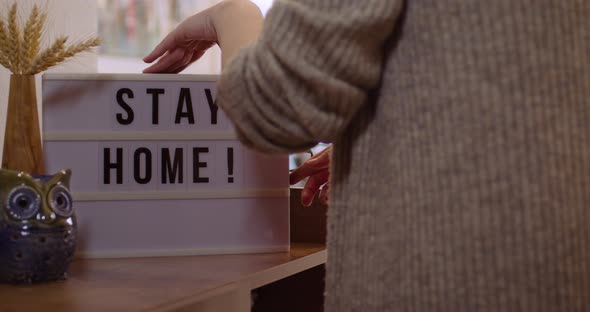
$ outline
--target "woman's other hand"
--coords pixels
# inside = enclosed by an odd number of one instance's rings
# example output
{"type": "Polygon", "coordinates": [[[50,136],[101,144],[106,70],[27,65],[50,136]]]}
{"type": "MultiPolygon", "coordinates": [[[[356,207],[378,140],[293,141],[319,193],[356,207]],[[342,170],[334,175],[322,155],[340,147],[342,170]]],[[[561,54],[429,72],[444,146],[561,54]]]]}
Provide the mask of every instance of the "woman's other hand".
{"type": "Polygon", "coordinates": [[[302,205],[307,207],[310,206],[317,191],[321,188],[319,199],[323,204],[327,204],[328,200],[329,184],[329,174],[330,162],[332,150],[331,145],[306,161],[300,166],[290,173],[290,184],[294,184],[308,177],[309,178],[305,185],[301,195],[301,201],[302,205]]]}
{"type": "Polygon", "coordinates": [[[262,26],[263,17],[256,5],[247,0],[226,0],[186,19],[164,38],[143,60],[147,63],[158,61],[145,69],[143,73],[179,73],[203,55],[212,45],[219,44],[223,54],[222,61],[224,65],[242,48],[257,38],[262,26]]]}

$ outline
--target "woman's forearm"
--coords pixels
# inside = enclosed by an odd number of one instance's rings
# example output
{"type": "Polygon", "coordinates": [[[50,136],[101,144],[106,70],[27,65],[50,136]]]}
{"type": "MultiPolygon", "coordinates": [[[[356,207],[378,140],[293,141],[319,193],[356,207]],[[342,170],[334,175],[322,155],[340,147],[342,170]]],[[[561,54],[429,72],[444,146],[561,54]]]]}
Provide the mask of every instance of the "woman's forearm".
{"type": "Polygon", "coordinates": [[[263,17],[259,8],[253,3],[247,0],[226,0],[215,7],[211,18],[217,32],[218,41],[222,54],[222,68],[229,64],[242,48],[246,47],[257,39],[262,29],[263,21],[263,17]]]}

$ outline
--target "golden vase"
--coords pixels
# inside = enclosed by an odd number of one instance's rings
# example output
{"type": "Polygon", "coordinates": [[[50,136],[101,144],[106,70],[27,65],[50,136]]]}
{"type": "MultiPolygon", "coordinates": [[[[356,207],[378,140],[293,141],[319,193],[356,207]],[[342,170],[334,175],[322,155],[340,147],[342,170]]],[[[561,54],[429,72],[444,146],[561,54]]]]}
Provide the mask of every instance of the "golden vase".
{"type": "Polygon", "coordinates": [[[36,94],[36,84],[34,75],[16,75],[11,75],[6,124],[2,164],[2,168],[36,174],[44,174],[45,172],[43,157],[36,94]]]}

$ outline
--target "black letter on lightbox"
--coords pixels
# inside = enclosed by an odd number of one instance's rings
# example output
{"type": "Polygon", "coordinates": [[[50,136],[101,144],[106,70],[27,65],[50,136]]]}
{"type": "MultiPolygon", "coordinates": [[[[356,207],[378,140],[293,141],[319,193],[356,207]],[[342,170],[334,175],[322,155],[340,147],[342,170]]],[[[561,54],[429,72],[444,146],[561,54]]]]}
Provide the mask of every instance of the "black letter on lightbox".
{"type": "Polygon", "coordinates": [[[208,153],[209,150],[208,147],[194,147],[193,150],[193,183],[209,183],[209,178],[207,177],[201,177],[199,172],[200,168],[206,168],[208,163],[204,162],[200,162],[199,158],[199,154],[202,153],[208,153]]]}
{"type": "Polygon", "coordinates": [[[195,119],[193,111],[192,102],[191,96],[189,88],[181,88],[179,98],[176,114],[175,121],[176,125],[181,123],[181,118],[188,118],[189,124],[195,124],[195,119]],[[184,105],[186,102],[186,111],[183,110],[184,105]]]}
{"type": "Polygon", "coordinates": [[[148,148],[142,147],[137,149],[134,153],[134,178],[137,183],[142,184],[146,184],[151,181],[152,173],[152,153],[148,148]],[[141,177],[140,173],[141,157],[142,154],[145,155],[145,176],[141,177]]]}
{"type": "Polygon", "coordinates": [[[205,89],[205,92],[207,100],[211,114],[211,124],[217,124],[217,117],[218,107],[216,103],[213,99],[210,89],[205,89]]]}
{"type": "Polygon", "coordinates": [[[165,90],[160,88],[148,88],[147,90],[147,94],[151,94],[152,96],[152,124],[156,126],[159,122],[159,95],[165,93],[165,90]]]}
{"type": "Polygon", "coordinates": [[[132,90],[128,88],[123,88],[118,90],[116,96],[116,100],[120,107],[124,109],[127,114],[126,118],[123,117],[123,114],[119,113],[116,114],[116,118],[118,122],[122,125],[128,125],[132,123],[134,119],[134,114],[133,109],[123,100],[123,95],[127,95],[127,97],[131,99],[135,97],[132,90]]]}
{"type": "Polygon", "coordinates": [[[183,182],[183,148],[175,148],[174,155],[173,159],[175,160],[171,164],[170,149],[168,148],[162,148],[162,154],[161,152],[162,161],[161,165],[162,169],[161,175],[161,180],[162,184],[167,184],[169,179],[171,184],[179,183],[182,184],[183,182]]]}
{"type": "Polygon", "coordinates": [[[116,148],[116,161],[111,163],[110,156],[110,148],[104,148],[103,153],[103,183],[106,185],[111,183],[111,176],[110,174],[112,169],[116,169],[116,184],[122,184],[123,176],[123,162],[122,164],[123,156],[123,148],[116,148]]]}

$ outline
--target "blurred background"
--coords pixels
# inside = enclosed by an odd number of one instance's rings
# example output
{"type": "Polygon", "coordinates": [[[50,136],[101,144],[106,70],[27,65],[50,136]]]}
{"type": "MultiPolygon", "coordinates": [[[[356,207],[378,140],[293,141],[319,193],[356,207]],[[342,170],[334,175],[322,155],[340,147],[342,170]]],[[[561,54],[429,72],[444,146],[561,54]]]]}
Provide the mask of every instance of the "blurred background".
{"type": "MultiPolygon", "coordinates": [[[[98,24],[98,31],[104,41],[99,51],[98,66],[98,72],[123,73],[139,73],[147,66],[140,60],[150,52],[155,45],[179,23],[188,17],[219,2],[219,0],[97,0],[98,24]]],[[[184,73],[195,74],[216,74],[220,72],[220,50],[215,46],[200,60],[185,70],[184,73]]],[[[254,0],[265,15],[274,0],[254,0]]]]}

